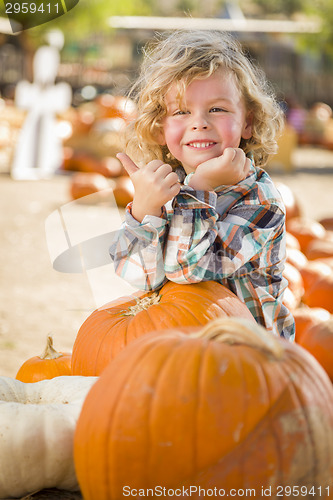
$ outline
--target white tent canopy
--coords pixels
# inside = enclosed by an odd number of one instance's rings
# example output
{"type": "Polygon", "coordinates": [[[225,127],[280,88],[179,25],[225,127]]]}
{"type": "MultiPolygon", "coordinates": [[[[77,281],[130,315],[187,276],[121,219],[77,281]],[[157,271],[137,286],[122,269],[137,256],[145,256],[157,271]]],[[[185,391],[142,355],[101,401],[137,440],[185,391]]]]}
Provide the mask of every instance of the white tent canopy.
{"type": "Polygon", "coordinates": [[[212,18],[174,17],[125,16],[113,16],[108,19],[109,26],[113,28],[132,29],[163,30],[187,29],[192,30],[198,29],[205,30],[215,30],[245,32],[264,32],[287,33],[317,33],[321,31],[321,25],[319,21],[302,21],[280,20],[253,19],[239,18],[234,19],[212,18]]]}

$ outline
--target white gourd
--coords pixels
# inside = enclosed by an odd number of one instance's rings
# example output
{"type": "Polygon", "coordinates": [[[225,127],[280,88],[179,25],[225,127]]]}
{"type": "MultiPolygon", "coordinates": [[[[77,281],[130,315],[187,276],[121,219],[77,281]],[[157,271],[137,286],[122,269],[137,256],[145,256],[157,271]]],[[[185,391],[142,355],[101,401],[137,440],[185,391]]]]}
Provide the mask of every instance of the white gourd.
{"type": "Polygon", "coordinates": [[[70,376],[61,376],[52,379],[31,383],[24,383],[10,377],[0,377],[0,498],[5,499],[20,497],[45,488],[56,488],[74,491],[79,489],[74,468],[73,455],[73,437],[76,424],[83,402],[89,390],[96,381],[98,377],[70,376]]]}

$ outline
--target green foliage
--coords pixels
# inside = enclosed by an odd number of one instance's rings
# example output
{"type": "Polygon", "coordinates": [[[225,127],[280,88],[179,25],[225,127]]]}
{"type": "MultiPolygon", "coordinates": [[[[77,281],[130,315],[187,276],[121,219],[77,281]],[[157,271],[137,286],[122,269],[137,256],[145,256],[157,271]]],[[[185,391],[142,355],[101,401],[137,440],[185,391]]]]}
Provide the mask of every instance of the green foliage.
{"type": "Polygon", "coordinates": [[[332,0],[313,0],[309,6],[307,12],[310,14],[316,15],[321,18],[322,24],[322,30],[321,32],[312,43],[308,44],[312,49],[318,52],[325,52],[329,57],[332,64],[333,60],[333,33],[332,29],[333,21],[333,4],[332,0]]]}
{"type": "MultiPolygon", "coordinates": [[[[107,22],[109,17],[119,15],[160,15],[163,10],[164,0],[81,0],[74,8],[59,18],[35,28],[27,30],[24,34],[37,46],[43,40],[45,32],[59,27],[64,33],[67,44],[89,44],[90,37],[104,33],[111,33],[112,31],[107,22]]],[[[251,16],[271,18],[284,16],[292,19],[295,15],[314,16],[322,20],[322,32],[314,35],[308,34],[298,35],[297,39],[302,50],[310,50],[318,54],[324,53],[333,58],[333,0],[239,0],[239,4],[247,17],[249,11],[251,16]]],[[[226,0],[211,0],[207,3],[200,0],[175,0],[174,5],[174,12],[169,15],[185,15],[203,17],[207,15],[214,17],[218,16],[226,0]]],[[[234,1],[237,5],[237,0],[227,0],[230,2],[234,1]]]]}
{"type": "Polygon", "coordinates": [[[257,5],[265,16],[280,14],[289,16],[297,12],[303,11],[306,6],[308,0],[255,0],[252,2],[257,5]]]}
{"type": "MultiPolygon", "coordinates": [[[[285,16],[288,18],[297,18],[294,16],[301,15],[303,19],[307,16],[311,19],[315,18],[320,21],[322,25],[322,29],[320,33],[312,34],[303,34],[297,36],[297,43],[301,50],[306,51],[310,51],[318,56],[324,55],[324,58],[328,57],[328,66],[333,60],[333,33],[332,29],[333,21],[333,0],[252,0],[251,4],[256,6],[256,11],[259,16],[266,17],[285,16]]],[[[250,0],[241,0],[240,3],[245,12],[250,0]]]]}
{"type": "Polygon", "coordinates": [[[84,0],[80,0],[77,6],[76,6],[66,14],[57,19],[53,20],[52,23],[48,23],[35,28],[31,34],[35,38],[41,38],[47,30],[59,28],[65,33],[66,42],[75,40],[79,42],[92,34],[97,33],[110,32],[111,28],[108,25],[107,21],[109,17],[119,15],[151,15],[153,0],[84,0]]]}

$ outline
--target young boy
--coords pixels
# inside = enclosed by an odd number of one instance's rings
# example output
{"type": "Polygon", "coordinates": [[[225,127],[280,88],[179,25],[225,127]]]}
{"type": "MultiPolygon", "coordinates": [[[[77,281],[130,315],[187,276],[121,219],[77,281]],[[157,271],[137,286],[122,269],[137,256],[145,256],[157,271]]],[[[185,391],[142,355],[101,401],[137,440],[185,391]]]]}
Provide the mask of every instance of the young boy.
{"type": "Polygon", "coordinates": [[[147,290],[159,289],[167,279],[179,283],[195,283],[204,280],[215,280],[229,288],[245,303],[258,323],[273,333],[294,340],[294,320],[282,302],[286,281],[282,276],[285,257],[285,210],[279,194],[267,173],[260,168],[277,146],[275,138],[283,123],[283,117],[260,72],[252,65],[232,38],[222,33],[208,32],[177,32],[163,41],[146,57],[138,85],[138,114],[127,149],[131,157],[123,153],[118,155],[134,183],[135,193],[133,201],[127,208],[126,219],[117,239],[110,251],[115,263],[116,272],[137,287],[147,290]]]}

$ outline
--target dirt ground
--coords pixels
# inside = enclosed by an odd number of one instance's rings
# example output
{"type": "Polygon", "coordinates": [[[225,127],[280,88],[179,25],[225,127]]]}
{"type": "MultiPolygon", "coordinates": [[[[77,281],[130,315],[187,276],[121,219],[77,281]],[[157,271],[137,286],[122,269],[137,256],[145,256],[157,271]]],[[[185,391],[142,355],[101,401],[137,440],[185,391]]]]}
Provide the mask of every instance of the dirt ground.
{"type": "MultiPolygon", "coordinates": [[[[70,352],[79,327],[96,306],[96,292],[92,292],[91,279],[85,274],[62,273],[53,269],[46,236],[45,223],[48,217],[59,208],[70,202],[68,175],[55,175],[51,180],[35,181],[13,181],[6,171],[0,173],[1,209],[0,216],[1,238],[0,267],[0,375],[14,377],[22,363],[28,358],[42,353],[47,335],[51,333],[54,339],[54,345],[59,351],[70,352]]],[[[327,216],[333,216],[332,194],[333,190],[333,152],[307,148],[295,150],[294,157],[294,169],[289,172],[282,169],[270,168],[272,178],[283,182],[292,188],[301,202],[305,215],[317,219],[327,216]]],[[[127,289],[111,279],[109,283],[113,295],[121,296],[127,293],[127,289]]],[[[81,224],[86,225],[85,215],[82,211],[81,224]]],[[[56,246],[56,236],[51,246],[56,246]]]]}

